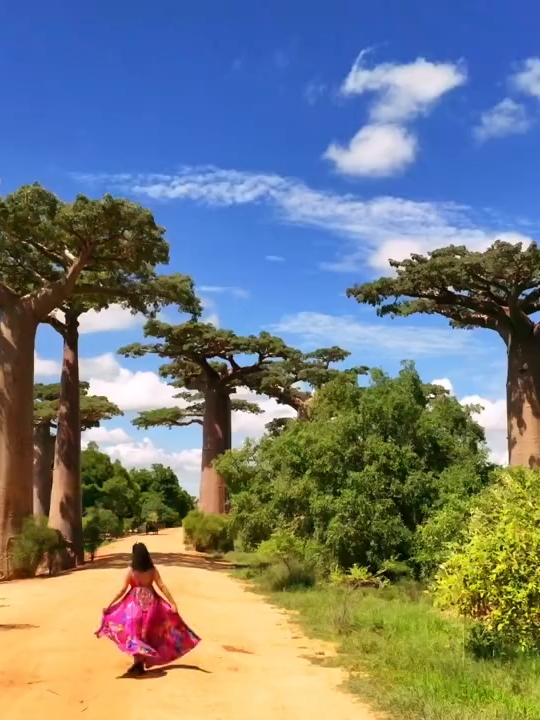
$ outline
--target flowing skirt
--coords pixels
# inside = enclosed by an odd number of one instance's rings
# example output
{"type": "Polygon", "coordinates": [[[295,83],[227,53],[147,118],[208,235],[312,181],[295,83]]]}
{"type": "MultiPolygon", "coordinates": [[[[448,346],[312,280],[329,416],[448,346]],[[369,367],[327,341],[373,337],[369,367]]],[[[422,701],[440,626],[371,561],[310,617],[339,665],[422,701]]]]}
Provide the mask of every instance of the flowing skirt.
{"type": "Polygon", "coordinates": [[[96,633],[97,637],[109,637],[123,653],[137,657],[147,667],[168,664],[185,655],[198,645],[200,638],[189,628],[178,614],[151,588],[135,587],[118,603],[110,608],[103,614],[101,626],[96,633]]]}

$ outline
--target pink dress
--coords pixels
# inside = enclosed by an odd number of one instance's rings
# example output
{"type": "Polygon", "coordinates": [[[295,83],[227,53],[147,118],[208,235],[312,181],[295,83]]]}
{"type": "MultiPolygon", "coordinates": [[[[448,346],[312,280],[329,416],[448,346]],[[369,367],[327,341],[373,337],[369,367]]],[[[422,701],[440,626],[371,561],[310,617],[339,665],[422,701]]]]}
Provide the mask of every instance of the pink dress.
{"type": "Polygon", "coordinates": [[[200,639],[184,622],[165,600],[160,597],[152,587],[138,585],[133,574],[130,579],[132,587],[122,600],[104,612],[101,625],[96,636],[110,638],[122,652],[138,657],[147,667],[168,664],[185,655],[198,645],[200,639]]]}

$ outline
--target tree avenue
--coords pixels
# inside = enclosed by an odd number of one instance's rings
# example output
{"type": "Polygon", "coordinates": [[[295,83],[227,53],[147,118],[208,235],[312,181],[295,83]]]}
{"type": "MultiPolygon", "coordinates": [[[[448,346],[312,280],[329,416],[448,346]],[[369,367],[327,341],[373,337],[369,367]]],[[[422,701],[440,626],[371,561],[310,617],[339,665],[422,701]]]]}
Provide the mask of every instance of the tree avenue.
{"type": "Polygon", "coordinates": [[[497,241],[484,252],[469,251],[463,246],[451,246],[433,251],[426,256],[414,254],[408,259],[389,262],[396,271],[395,277],[386,277],[348,289],[347,295],[361,302],[377,307],[379,316],[407,316],[416,313],[439,314],[449,319],[451,326],[462,328],[484,328],[496,331],[507,347],[507,417],[509,461],[511,465],[540,466],[540,326],[532,317],[540,308],[540,248],[534,243],[525,248],[518,244],[497,241]]]}
{"type": "Polygon", "coordinates": [[[168,263],[169,251],[163,229],[156,224],[151,212],[134,203],[106,195],[102,200],[92,200],[80,195],[72,203],[66,203],[37,184],[23,187],[0,200],[0,407],[0,571],[6,569],[8,540],[21,529],[23,517],[32,514],[33,412],[34,349],[37,326],[74,295],[98,298],[110,295],[111,286],[134,289],[141,280],[153,280],[155,265],[168,263]]]}
{"type": "Polygon", "coordinates": [[[292,358],[297,353],[286,345],[281,339],[264,332],[257,336],[239,336],[231,331],[216,328],[212,325],[193,321],[174,326],[155,320],[148,320],[144,330],[145,336],[157,338],[159,342],[152,344],[133,344],[120,349],[118,353],[130,357],[138,357],[150,353],[173,360],[160,368],[160,374],[171,379],[174,386],[201,393],[204,402],[178,409],[158,411],[160,415],[142,415],[137,422],[141,425],[147,424],[180,425],[201,423],[203,431],[199,508],[204,512],[220,514],[226,511],[226,488],[223,479],[214,466],[214,461],[231,447],[231,411],[233,407],[251,411],[257,410],[252,404],[233,405],[231,398],[239,387],[248,385],[248,378],[255,374],[260,374],[270,370],[276,361],[292,358]],[[256,356],[253,363],[241,364],[241,356],[256,356]]]}
{"type": "MultiPolygon", "coordinates": [[[[50,508],[56,437],[52,431],[57,429],[60,400],[60,383],[48,384],[34,384],[34,471],[33,475],[34,493],[33,509],[35,515],[48,517],[50,508]]],[[[89,384],[81,381],[79,390],[80,396],[80,430],[82,431],[97,427],[103,422],[123,414],[121,410],[104,396],[92,396],[88,395],[89,384]]]]}

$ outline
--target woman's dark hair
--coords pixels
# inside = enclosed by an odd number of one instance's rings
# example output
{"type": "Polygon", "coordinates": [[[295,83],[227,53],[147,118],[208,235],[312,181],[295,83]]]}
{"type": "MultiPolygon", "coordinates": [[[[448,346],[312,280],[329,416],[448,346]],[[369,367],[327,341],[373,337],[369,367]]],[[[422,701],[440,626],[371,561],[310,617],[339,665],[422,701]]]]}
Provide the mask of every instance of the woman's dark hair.
{"type": "Polygon", "coordinates": [[[132,569],[137,572],[147,572],[155,567],[150,554],[145,544],[138,542],[133,545],[131,565],[132,569]]]}

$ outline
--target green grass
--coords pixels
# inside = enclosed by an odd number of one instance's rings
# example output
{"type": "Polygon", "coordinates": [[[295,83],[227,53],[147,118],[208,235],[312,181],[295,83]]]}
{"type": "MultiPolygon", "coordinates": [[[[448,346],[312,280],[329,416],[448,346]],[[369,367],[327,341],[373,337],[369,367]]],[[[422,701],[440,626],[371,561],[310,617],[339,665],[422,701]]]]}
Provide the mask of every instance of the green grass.
{"type": "MultiPolygon", "coordinates": [[[[465,631],[463,622],[447,617],[433,608],[428,597],[417,587],[409,583],[378,590],[345,591],[325,586],[266,594],[272,602],[297,614],[297,619],[308,635],[335,642],[339,654],[330,661],[351,671],[348,686],[350,690],[397,720],[540,720],[540,658],[523,657],[516,660],[476,660],[465,649],[465,631]]],[[[253,557],[230,554],[228,559],[244,567],[234,573],[251,580],[254,588],[263,591],[268,585],[267,570],[261,570],[253,557]]]]}

